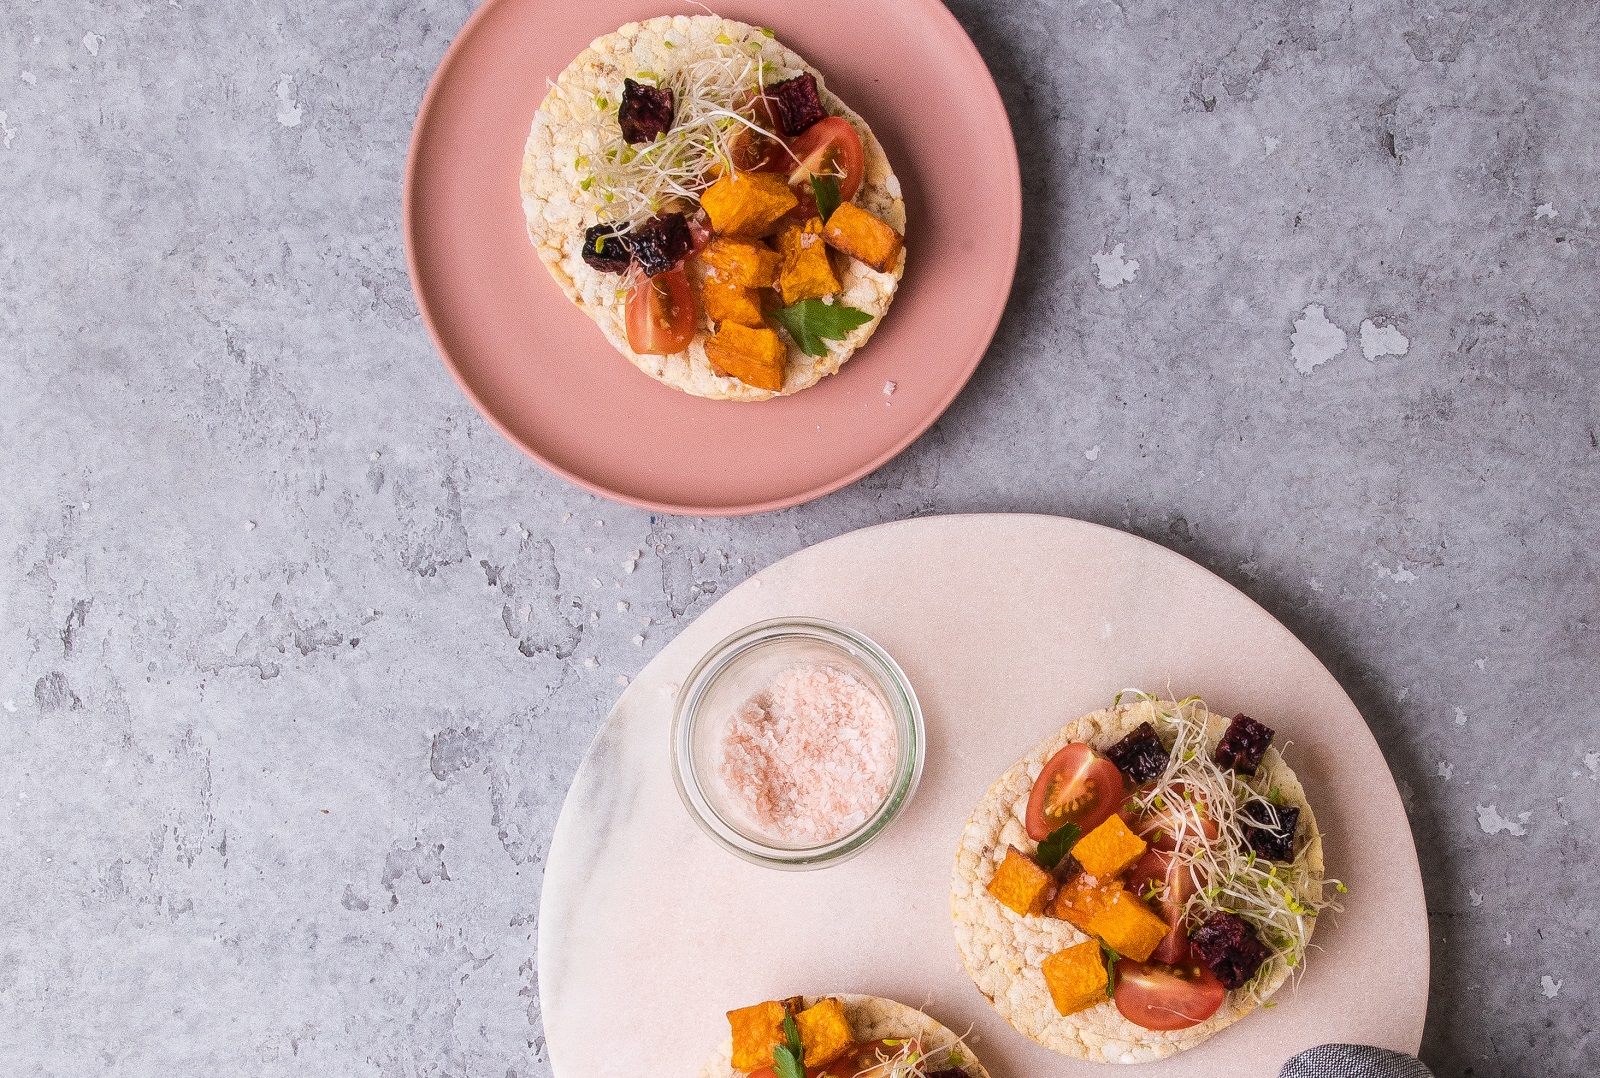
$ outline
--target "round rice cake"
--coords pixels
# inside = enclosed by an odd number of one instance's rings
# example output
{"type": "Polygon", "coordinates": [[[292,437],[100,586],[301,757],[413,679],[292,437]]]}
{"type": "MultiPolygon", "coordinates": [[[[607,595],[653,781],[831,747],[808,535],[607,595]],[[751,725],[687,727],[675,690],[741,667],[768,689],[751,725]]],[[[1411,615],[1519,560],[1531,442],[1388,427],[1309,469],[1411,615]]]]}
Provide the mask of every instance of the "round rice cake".
{"type": "MultiPolygon", "coordinates": [[[[924,1054],[954,1049],[964,1058],[959,1068],[970,1078],[989,1078],[988,1073],[961,1037],[922,1011],[883,997],[834,993],[830,996],[842,1002],[857,1043],[900,1038],[920,1040],[924,1054]]],[[[700,1069],[698,1078],[748,1078],[732,1066],[732,1040],[730,1034],[717,1053],[700,1069]]],[[[807,1007],[815,1005],[822,997],[805,996],[803,1001],[807,1007]]]]}
{"type": "MultiPolygon", "coordinates": [[[[1047,916],[1022,917],[996,900],[986,889],[1008,845],[1033,849],[1024,824],[1032,786],[1048,760],[1068,744],[1082,741],[1102,751],[1157,715],[1158,703],[1142,701],[1097,711],[1067,724],[1006,771],[982,798],[963,830],[953,871],[951,905],[956,941],[964,964],[981,993],[1013,1027],[1046,1048],[1066,1056],[1094,1062],[1143,1063],[1167,1057],[1197,1045],[1250,1013],[1258,1004],[1242,991],[1229,991],[1215,1014],[1197,1025],[1177,1031],[1150,1031],[1125,1019],[1110,1000],[1065,1017],[1056,1010],[1040,967],[1045,957],[1091,938],[1067,921],[1047,916]]],[[[1251,785],[1263,790],[1278,789],[1281,804],[1300,809],[1296,859],[1304,857],[1312,879],[1319,885],[1325,873],[1321,837],[1303,787],[1275,747],[1268,749],[1251,785]]],[[[1263,983],[1262,999],[1276,992],[1292,971],[1279,959],[1263,983]]],[[[1230,720],[1206,711],[1207,749],[1214,750],[1230,720]]]]}
{"type": "Polygon", "coordinates": [[[761,389],[718,372],[704,352],[712,327],[702,311],[697,333],[685,352],[665,356],[634,353],[627,343],[626,300],[617,276],[596,270],[582,260],[583,234],[588,227],[601,223],[598,200],[584,192],[580,160],[597,152],[617,127],[614,103],[621,99],[624,79],[644,72],[669,73],[687,60],[734,45],[767,66],[767,80],[773,83],[808,72],[815,77],[821,102],[829,115],[846,118],[861,137],[865,158],[864,178],[852,202],[882,219],[904,236],[906,221],[901,188],[882,147],[864,120],[827,89],[823,75],[761,28],[712,15],[665,16],[626,25],[597,39],[559,75],[534,117],[523,160],[520,185],[529,236],[544,264],[568,298],[595,321],[610,343],[639,370],[676,389],[709,399],[755,401],[799,392],[836,371],[872,336],[892,301],[906,264],[903,248],[890,272],[880,273],[853,258],[836,265],[841,288],[836,301],[871,314],[871,319],[838,340],[826,340],[827,355],[812,358],[789,341],[786,376],[781,394],[761,389]]]}

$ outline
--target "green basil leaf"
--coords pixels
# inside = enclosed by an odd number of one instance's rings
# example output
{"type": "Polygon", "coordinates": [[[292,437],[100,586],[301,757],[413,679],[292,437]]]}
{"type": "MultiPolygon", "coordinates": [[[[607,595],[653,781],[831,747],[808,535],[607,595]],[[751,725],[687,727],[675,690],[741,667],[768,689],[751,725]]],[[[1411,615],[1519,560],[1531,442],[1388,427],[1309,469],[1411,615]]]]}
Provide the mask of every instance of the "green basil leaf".
{"type": "Polygon", "coordinates": [[[775,1046],[773,1050],[775,1070],[779,1078],[805,1078],[803,1063],[803,1049],[797,1025],[792,1016],[786,1014],[782,1024],[787,1044],[775,1046]]]}
{"type": "Polygon", "coordinates": [[[807,355],[818,357],[828,354],[824,339],[841,339],[860,326],[870,321],[873,316],[864,311],[837,303],[829,303],[816,299],[807,299],[772,312],[773,317],[786,329],[797,345],[807,355]]]}
{"type": "Polygon", "coordinates": [[[1037,861],[1045,868],[1053,870],[1076,843],[1083,833],[1077,824],[1068,822],[1055,829],[1040,843],[1035,856],[1037,861]]]}
{"type": "Polygon", "coordinates": [[[841,202],[841,193],[837,177],[830,175],[812,175],[810,181],[817,210],[823,222],[827,222],[831,215],[841,202]]]}
{"type": "Polygon", "coordinates": [[[1117,952],[1103,941],[1099,941],[1102,950],[1107,972],[1107,995],[1109,999],[1114,993],[1116,981],[1116,965],[1121,957],[1117,952]]]}

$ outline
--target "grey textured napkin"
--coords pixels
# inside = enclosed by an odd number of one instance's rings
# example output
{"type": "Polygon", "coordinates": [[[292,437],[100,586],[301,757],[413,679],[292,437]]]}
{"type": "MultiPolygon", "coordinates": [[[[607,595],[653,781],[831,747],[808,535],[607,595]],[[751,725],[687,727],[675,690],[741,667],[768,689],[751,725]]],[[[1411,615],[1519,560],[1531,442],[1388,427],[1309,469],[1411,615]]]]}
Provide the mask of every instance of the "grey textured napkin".
{"type": "Polygon", "coordinates": [[[1288,1060],[1280,1071],[1280,1078],[1434,1078],[1429,1068],[1412,1056],[1369,1046],[1346,1044],[1324,1044],[1305,1051],[1288,1060]]]}

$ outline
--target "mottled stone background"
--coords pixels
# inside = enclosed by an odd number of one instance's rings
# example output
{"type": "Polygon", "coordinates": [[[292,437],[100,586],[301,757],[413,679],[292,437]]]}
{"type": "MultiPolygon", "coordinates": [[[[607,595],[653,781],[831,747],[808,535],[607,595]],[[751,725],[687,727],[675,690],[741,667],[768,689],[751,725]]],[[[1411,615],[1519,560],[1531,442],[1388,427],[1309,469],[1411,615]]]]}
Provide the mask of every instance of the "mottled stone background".
{"type": "Polygon", "coordinates": [[[0,749],[0,1072],[19,1075],[547,1075],[533,957],[542,858],[567,781],[620,684],[705,606],[752,571],[813,542],[875,522],[940,511],[1029,510],[1080,516],[1145,535],[1216,570],[1288,623],[1334,671],[1369,719],[1399,779],[1426,874],[1436,962],[1424,1056],[1442,1076],[1578,1075],[1600,1070],[1596,968],[1600,643],[1600,399],[1593,374],[1600,308],[1600,9],[1588,2],[959,3],[1006,97],[1023,164],[1027,231],[1018,283],[991,353],[952,410],[904,456],[852,488],[800,509],[734,522],[655,518],[583,495],[521,458],[473,412],[434,357],[408,290],[397,213],[407,136],[423,89],[469,1],[0,2],[0,749]]]}

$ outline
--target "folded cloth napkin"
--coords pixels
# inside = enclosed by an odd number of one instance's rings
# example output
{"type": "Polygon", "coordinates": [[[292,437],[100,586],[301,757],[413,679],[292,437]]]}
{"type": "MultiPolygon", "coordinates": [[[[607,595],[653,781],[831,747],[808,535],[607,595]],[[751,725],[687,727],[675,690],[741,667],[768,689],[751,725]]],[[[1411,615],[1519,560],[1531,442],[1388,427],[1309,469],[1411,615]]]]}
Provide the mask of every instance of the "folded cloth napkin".
{"type": "Polygon", "coordinates": [[[1430,1069],[1413,1056],[1369,1046],[1348,1044],[1324,1044],[1305,1051],[1289,1059],[1280,1071],[1280,1078],[1434,1078],[1430,1069]]]}

